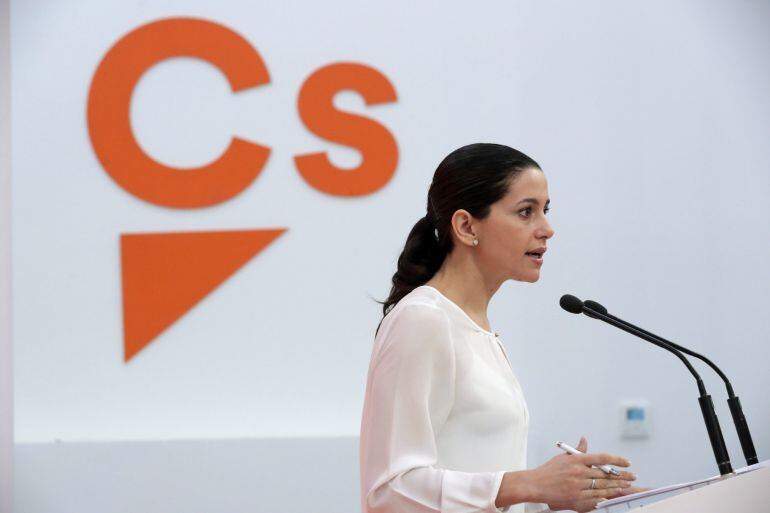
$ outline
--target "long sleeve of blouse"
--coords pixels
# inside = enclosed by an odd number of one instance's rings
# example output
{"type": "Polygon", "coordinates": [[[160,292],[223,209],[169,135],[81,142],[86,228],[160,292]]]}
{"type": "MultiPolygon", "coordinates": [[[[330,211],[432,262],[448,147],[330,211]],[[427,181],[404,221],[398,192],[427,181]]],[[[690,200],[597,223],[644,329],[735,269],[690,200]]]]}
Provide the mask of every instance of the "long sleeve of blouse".
{"type": "MultiPolygon", "coordinates": [[[[398,303],[383,321],[376,338],[369,370],[360,439],[362,509],[366,513],[496,513],[510,508],[496,508],[495,501],[506,470],[522,470],[525,466],[527,412],[520,389],[502,348],[491,333],[481,329],[457,306],[431,287],[423,286],[398,303]],[[500,451],[511,451],[501,458],[500,451]]],[[[511,513],[525,510],[522,505],[513,507],[511,513]]]]}

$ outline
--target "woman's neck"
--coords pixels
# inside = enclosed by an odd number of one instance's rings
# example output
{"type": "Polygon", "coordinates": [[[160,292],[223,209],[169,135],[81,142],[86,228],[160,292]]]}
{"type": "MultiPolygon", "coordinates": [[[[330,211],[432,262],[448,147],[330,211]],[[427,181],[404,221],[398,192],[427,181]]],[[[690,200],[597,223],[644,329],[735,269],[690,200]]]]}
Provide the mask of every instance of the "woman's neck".
{"type": "Polygon", "coordinates": [[[501,284],[484,276],[470,253],[459,248],[455,248],[447,257],[439,270],[426,284],[435,288],[459,306],[481,327],[491,331],[487,315],[488,304],[501,284]]]}

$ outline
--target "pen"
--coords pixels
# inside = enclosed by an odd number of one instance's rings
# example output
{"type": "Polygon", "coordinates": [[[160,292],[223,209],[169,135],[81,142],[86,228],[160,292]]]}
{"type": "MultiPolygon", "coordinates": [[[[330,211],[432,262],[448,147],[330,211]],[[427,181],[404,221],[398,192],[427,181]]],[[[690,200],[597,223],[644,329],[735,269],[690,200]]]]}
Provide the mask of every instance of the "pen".
{"type": "MultiPolygon", "coordinates": [[[[565,443],[561,442],[557,442],[556,446],[568,453],[573,455],[580,454],[584,454],[584,453],[572,447],[565,443]]],[[[593,467],[597,468],[608,474],[619,476],[619,472],[615,469],[608,465],[602,465],[598,466],[593,464],[593,467]]]]}

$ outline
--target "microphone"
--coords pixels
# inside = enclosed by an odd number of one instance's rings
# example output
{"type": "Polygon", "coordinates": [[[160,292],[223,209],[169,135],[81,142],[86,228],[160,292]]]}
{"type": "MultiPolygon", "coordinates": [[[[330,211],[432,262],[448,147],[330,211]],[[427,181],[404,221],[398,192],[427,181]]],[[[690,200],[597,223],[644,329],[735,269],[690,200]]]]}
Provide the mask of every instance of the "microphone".
{"type": "Polygon", "coordinates": [[[671,352],[680,359],[694,377],[700,394],[699,403],[719,471],[721,475],[732,473],[733,471],[711,397],[706,391],[702,379],[682,353],[670,345],[634,327],[629,326],[607,315],[600,310],[593,309],[578,298],[568,294],[561,297],[560,304],[563,309],[574,314],[583,313],[590,317],[602,320],[620,329],[650,342],[671,352]]]}
{"type": "Polygon", "coordinates": [[[597,311],[612,319],[622,323],[645,334],[653,337],[679,351],[699,359],[708,365],[718,374],[725,384],[728,396],[728,404],[740,442],[743,454],[746,460],[747,465],[758,464],[758,459],[748,425],[741,406],[739,398],[735,396],[733,388],[730,382],[724,373],[710,360],[702,355],[684,347],[647,331],[608,313],[607,309],[602,305],[597,302],[591,300],[587,300],[583,303],[592,310],[597,311]]]}

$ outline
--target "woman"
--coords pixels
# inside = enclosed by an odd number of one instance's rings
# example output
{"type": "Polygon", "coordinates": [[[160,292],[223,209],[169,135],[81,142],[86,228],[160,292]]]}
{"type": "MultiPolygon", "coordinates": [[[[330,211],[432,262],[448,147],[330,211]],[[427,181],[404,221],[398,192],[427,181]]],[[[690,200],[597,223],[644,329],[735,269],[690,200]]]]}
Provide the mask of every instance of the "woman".
{"type": "MultiPolygon", "coordinates": [[[[491,297],[506,280],[537,282],[548,242],[555,232],[546,219],[549,203],[546,179],[537,162],[508,146],[475,143],[452,152],[438,166],[429,190],[426,215],[415,224],[406,240],[377,331],[369,370],[360,437],[362,507],[365,513],[451,512],[458,513],[509,511],[535,511],[542,509],[589,511],[601,500],[628,493],[635,476],[625,471],[611,478],[590,465],[607,464],[628,468],[629,462],[619,456],[595,454],[557,456],[536,469],[526,470],[527,408],[520,387],[496,333],[492,331],[486,313],[491,297]]],[[[578,449],[586,451],[588,442],[582,437],[578,449]]]]}

